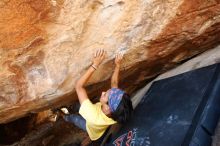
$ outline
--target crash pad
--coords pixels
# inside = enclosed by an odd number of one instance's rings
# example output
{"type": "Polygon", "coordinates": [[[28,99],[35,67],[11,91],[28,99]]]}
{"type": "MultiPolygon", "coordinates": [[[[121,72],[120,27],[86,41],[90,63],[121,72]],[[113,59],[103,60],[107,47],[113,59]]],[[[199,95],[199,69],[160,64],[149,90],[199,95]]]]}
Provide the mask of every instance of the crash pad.
{"type": "Polygon", "coordinates": [[[220,112],[220,64],[215,64],[213,65],[188,72],[154,82],[134,111],[133,116],[129,122],[123,125],[119,132],[115,135],[112,135],[105,144],[107,146],[190,146],[210,146],[212,141],[211,137],[213,134],[219,118],[220,112]]]}

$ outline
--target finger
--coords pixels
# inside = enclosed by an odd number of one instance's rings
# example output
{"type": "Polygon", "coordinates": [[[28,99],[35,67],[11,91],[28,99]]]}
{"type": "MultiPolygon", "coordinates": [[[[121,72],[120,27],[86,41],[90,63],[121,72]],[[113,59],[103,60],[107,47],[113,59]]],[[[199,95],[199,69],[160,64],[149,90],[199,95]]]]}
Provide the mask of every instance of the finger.
{"type": "Polygon", "coordinates": [[[105,56],[106,54],[106,52],[103,48],[102,56],[105,56]]]}
{"type": "Polygon", "coordinates": [[[107,53],[104,49],[103,51],[103,55],[104,57],[108,54],[107,53]]]}
{"type": "Polygon", "coordinates": [[[105,58],[107,55],[107,51],[103,50],[103,57],[105,58]]]}
{"type": "Polygon", "coordinates": [[[94,56],[96,59],[97,55],[97,51],[95,51],[94,56]]]}
{"type": "Polygon", "coordinates": [[[101,48],[100,56],[102,57],[104,54],[104,50],[102,49],[101,48]]]}
{"type": "Polygon", "coordinates": [[[101,56],[102,50],[103,49],[99,49],[98,56],[99,58],[101,56]]]}
{"type": "Polygon", "coordinates": [[[104,59],[106,54],[106,51],[102,50],[101,57],[101,59],[104,59]]]}
{"type": "Polygon", "coordinates": [[[98,49],[95,53],[95,57],[97,57],[98,49]]]}
{"type": "Polygon", "coordinates": [[[98,49],[96,53],[96,57],[100,56],[99,55],[100,49],[98,49]]]}
{"type": "Polygon", "coordinates": [[[120,60],[120,53],[121,55],[120,51],[117,55],[117,59],[120,60]]]}
{"type": "Polygon", "coordinates": [[[121,60],[123,58],[124,54],[122,52],[120,55],[121,60]]]}
{"type": "Polygon", "coordinates": [[[115,58],[118,59],[118,55],[117,53],[115,58]]]}
{"type": "Polygon", "coordinates": [[[101,60],[104,60],[105,57],[103,56],[101,56],[101,60]]]}
{"type": "Polygon", "coordinates": [[[121,54],[121,53],[118,53],[118,57],[120,60],[121,54]]]}
{"type": "Polygon", "coordinates": [[[94,58],[96,57],[96,52],[93,54],[94,58]]]}

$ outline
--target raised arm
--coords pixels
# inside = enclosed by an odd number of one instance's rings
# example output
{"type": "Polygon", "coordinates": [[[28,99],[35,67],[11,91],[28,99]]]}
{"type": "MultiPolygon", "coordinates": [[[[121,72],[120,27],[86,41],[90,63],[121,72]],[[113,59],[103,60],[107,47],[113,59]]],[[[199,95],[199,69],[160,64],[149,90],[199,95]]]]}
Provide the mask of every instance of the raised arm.
{"type": "Polygon", "coordinates": [[[111,87],[114,88],[118,88],[119,76],[120,67],[121,61],[123,58],[123,54],[117,54],[115,60],[115,67],[111,80],[111,87]]]}
{"type": "Polygon", "coordinates": [[[84,87],[84,86],[87,82],[93,73],[98,67],[101,64],[105,57],[106,52],[103,50],[98,50],[95,54],[93,59],[93,63],[82,77],[77,81],[75,86],[76,92],[77,93],[80,104],[82,104],[84,100],[88,99],[88,96],[86,91],[84,87]]]}

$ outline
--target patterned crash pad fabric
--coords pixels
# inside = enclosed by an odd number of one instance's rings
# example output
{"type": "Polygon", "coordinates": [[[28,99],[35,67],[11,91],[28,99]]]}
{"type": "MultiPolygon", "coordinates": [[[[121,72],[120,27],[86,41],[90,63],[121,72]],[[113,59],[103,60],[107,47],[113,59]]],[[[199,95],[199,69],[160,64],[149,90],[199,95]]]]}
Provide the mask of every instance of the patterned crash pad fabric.
{"type": "Polygon", "coordinates": [[[213,135],[218,121],[220,110],[220,96],[216,93],[220,93],[220,64],[216,64],[210,66],[195,70],[169,78],[154,82],[150,89],[145,95],[135,110],[134,115],[130,121],[121,128],[117,135],[112,136],[109,141],[104,145],[109,146],[176,146],[187,145],[194,146],[198,145],[203,146],[210,146],[212,141],[211,135],[213,135]]]}

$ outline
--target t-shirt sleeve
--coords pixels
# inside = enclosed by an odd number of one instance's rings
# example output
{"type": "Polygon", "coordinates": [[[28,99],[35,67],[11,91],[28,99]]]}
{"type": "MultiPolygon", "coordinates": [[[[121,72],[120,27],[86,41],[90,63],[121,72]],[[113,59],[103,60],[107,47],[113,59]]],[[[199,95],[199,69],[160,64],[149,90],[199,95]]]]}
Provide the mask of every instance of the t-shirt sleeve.
{"type": "Polygon", "coordinates": [[[97,110],[94,104],[88,99],[84,101],[83,102],[80,107],[79,112],[80,115],[87,121],[91,123],[95,123],[95,121],[97,117],[97,110]]]}

